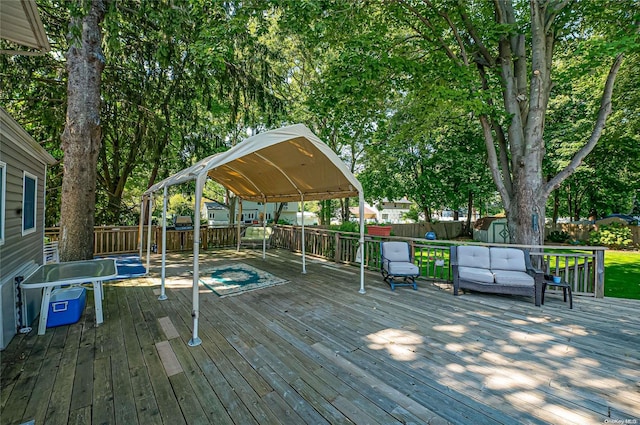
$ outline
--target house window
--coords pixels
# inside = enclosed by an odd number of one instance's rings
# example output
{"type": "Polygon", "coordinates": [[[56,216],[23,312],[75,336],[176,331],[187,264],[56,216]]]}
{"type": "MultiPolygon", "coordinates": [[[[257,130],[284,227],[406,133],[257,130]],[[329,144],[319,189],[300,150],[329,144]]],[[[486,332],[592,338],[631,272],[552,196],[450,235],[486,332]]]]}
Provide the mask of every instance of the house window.
{"type": "Polygon", "coordinates": [[[5,234],[5,205],[6,189],[5,191],[6,183],[6,163],[0,161],[0,245],[4,244],[5,234]]]}
{"type": "Polygon", "coordinates": [[[23,175],[23,194],[22,217],[22,234],[24,235],[35,232],[36,228],[36,208],[37,186],[37,177],[25,171],[23,175]]]}
{"type": "Polygon", "coordinates": [[[209,219],[213,220],[215,217],[215,213],[211,212],[209,214],[209,219]]]}
{"type": "Polygon", "coordinates": [[[389,218],[389,214],[382,214],[382,219],[383,221],[387,221],[389,218]]]}

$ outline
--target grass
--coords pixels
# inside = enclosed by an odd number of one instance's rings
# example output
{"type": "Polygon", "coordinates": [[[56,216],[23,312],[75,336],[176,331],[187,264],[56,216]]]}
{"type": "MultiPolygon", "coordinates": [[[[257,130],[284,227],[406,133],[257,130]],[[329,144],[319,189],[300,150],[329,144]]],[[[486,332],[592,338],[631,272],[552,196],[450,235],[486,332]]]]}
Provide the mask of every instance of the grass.
{"type": "MultiPolygon", "coordinates": [[[[605,253],[605,296],[610,297],[634,299],[640,299],[640,251],[623,251],[607,250],[605,253]]],[[[427,247],[417,250],[415,254],[417,258],[422,257],[422,262],[423,266],[421,272],[423,276],[430,278],[449,279],[449,250],[442,251],[437,254],[433,251],[429,252],[427,247]],[[441,258],[445,260],[445,267],[439,267],[434,271],[434,259],[441,258]]],[[[431,243],[425,241],[425,245],[433,245],[442,246],[442,243],[431,243]]]]}
{"type": "MultiPolygon", "coordinates": [[[[634,299],[640,299],[640,251],[621,251],[607,250],[605,253],[605,296],[610,297],[634,299]]],[[[421,272],[423,276],[448,279],[449,268],[440,269],[436,272],[433,268],[433,257],[432,257],[429,269],[425,266],[421,272]]],[[[426,264],[428,253],[418,251],[415,256],[423,256],[423,264],[426,264]]],[[[448,267],[448,260],[449,252],[445,251],[443,256],[448,267]]]]}
{"type": "Polygon", "coordinates": [[[612,251],[605,251],[605,296],[612,297],[636,299],[640,299],[640,252],[636,251],[612,251]]]}

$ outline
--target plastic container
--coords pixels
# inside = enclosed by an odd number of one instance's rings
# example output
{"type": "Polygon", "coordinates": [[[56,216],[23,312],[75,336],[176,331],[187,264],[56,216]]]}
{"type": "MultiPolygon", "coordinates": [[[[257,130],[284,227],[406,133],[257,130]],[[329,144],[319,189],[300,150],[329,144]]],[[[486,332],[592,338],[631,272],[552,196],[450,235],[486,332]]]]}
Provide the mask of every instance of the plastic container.
{"type": "Polygon", "coordinates": [[[86,301],[86,289],[83,287],[70,287],[72,288],[57,289],[52,292],[49,304],[49,308],[47,320],[47,328],[54,327],[76,323],[80,318],[84,309],[86,301]]]}
{"type": "Polygon", "coordinates": [[[552,280],[553,280],[554,283],[561,283],[561,277],[559,276],[553,276],[552,280]]]}

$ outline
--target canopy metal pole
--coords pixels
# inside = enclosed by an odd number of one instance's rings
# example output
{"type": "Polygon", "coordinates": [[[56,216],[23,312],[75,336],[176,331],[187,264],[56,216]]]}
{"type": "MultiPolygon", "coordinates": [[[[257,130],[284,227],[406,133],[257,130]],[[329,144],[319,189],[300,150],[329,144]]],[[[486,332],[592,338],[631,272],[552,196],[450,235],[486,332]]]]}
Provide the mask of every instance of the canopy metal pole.
{"type": "Polygon", "coordinates": [[[158,298],[160,300],[166,300],[167,296],[165,292],[166,262],[166,238],[167,216],[168,192],[168,187],[165,185],[163,195],[162,235],[162,254],[161,277],[161,292],[158,298]]]}
{"type": "Polygon", "coordinates": [[[200,236],[200,222],[201,204],[202,192],[207,176],[206,174],[201,174],[196,180],[195,197],[194,222],[193,268],[192,301],[193,335],[188,345],[192,347],[200,345],[202,341],[198,336],[199,304],[199,258],[200,236]]]}
{"type": "Polygon", "coordinates": [[[145,196],[143,196],[141,202],[141,208],[139,224],[138,246],[139,250],[139,255],[140,259],[142,258],[143,248],[143,238],[144,222],[145,200],[145,196]]]}
{"type": "Polygon", "coordinates": [[[266,212],[267,208],[266,207],[267,203],[266,201],[266,197],[263,197],[263,247],[262,258],[265,259],[266,257],[266,212]]]}
{"type": "Polygon", "coordinates": [[[364,286],[364,278],[365,256],[364,229],[364,195],[361,190],[359,193],[359,216],[360,232],[359,245],[361,254],[360,259],[360,287],[359,294],[365,294],[366,292],[364,286]]]}
{"type": "Polygon", "coordinates": [[[305,246],[305,233],[304,212],[305,203],[304,200],[304,194],[301,194],[301,207],[302,213],[301,211],[302,219],[302,228],[301,226],[302,232],[301,236],[302,250],[302,273],[306,275],[306,267],[305,246]]]}
{"type": "Polygon", "coordinates": [[[242,199],[238,197],[236,197],[238,205],[237,224],[237,249],[238,253],[240,251],[241,237],[241,228],[242,206],[242,199]]]}
{"type": "Polygon", "coordinates": [[[147,247],[147,256],[146,260],[147,270],[148,274],[150,270],[150,264],[151,242],[152,222],[153,200],[153,195],[151,192],[148,199],[148,216],[149,214],[148,220],[148,224],[147,247]]]}

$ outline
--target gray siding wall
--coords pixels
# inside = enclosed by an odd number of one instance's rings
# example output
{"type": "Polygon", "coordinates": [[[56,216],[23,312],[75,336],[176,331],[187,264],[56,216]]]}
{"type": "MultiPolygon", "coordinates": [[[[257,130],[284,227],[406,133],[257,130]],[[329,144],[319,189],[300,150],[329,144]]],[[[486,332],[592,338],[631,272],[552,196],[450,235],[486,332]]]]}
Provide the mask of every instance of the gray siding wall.
{"type": "MultiPolygon", "coordinates": [[[[33,259],[37,264],[42,264],[42,256],[44,236],[44,198],[46,178],[46,165],[17,145],[18,141],[13,140],[7,135],[0,134],[0,161],[6,163],[5,237],[4,244],[0,246],[0,279],[12,274],[22,265],[33,259]],[[35,232],[22,236],[22,229],[23,172],[25,171],[37,177],[36,226],[35,232]]],[[[27,294],[29,325],[39,313],[41,297],[41,290],[30,290],[27,294]]],[[[8,313],[3,311],[3,315],[8,313]]]]}

